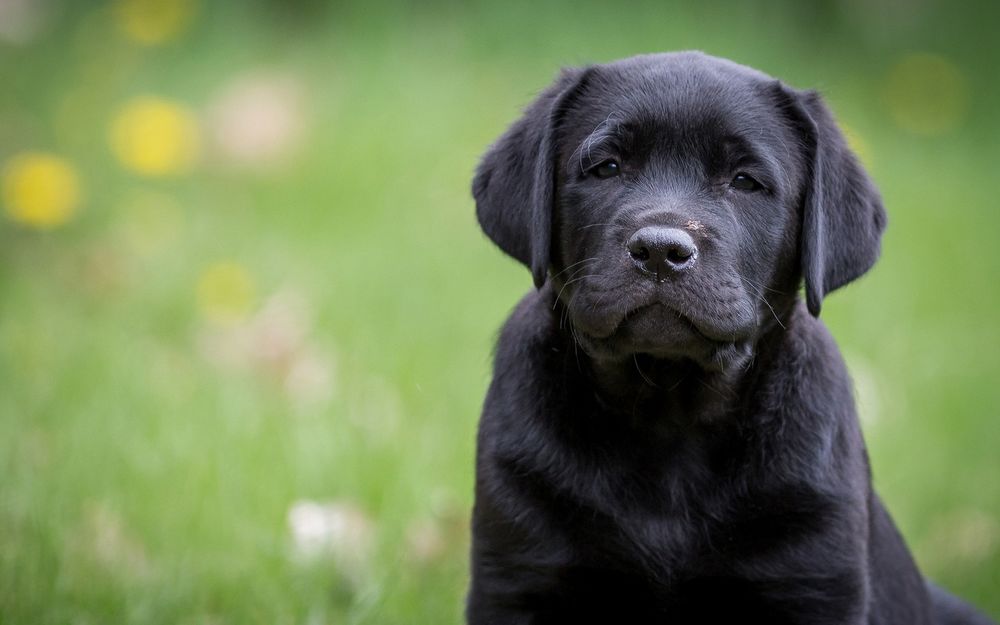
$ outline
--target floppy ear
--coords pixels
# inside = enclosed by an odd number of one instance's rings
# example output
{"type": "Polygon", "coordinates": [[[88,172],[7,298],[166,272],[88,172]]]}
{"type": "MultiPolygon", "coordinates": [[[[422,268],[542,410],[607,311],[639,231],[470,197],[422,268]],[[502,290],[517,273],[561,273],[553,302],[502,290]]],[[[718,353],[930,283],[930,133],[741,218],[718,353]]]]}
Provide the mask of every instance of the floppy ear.
{"type": "Polygon", "coordinates": [[[822,300],[825,295],[859,277],[869,270],[879,256],[881,235],[885,228],[887,219],[878,190],[847,145],[830,112],[815,91],[799,92],[788,89],[793,102],[792,108],[809,152],[810,164],[805,193],[801,227],[800,256],[808,309],[815,316],[819,316],[822,300]]]}
{"type": "Polygon", "coordinates": [[[555,195],[558,126],[573,97],[581,88],[588,70],[573,69],[563,71],[556,81],[536,98],[526,109],[523,114],[488,150],[479,164],[472,186],[478,219],[483,230],[503,251],[531,268],[536,287],[541,287],[546,280],[549,266],[552,213],[555,195]]]}

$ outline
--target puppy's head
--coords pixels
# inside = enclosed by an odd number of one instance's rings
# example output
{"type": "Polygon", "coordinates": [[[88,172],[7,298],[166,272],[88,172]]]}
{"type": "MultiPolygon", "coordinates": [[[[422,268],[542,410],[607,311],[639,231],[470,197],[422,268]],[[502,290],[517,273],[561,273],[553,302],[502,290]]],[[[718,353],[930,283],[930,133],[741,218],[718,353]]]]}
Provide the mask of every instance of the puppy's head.
{"type": "Polygon", "coordinates": [[[478,216],[484,231],[506,252],[530,267],[539,288],[548,280],[564,306],[578,342],[594,357],[616,359],[642,353],[664,358],[690,359],[707,368],[723,368],[749,358],[755,338],[787,309],[804,280],[808,309],[817,316],[824,295],[866,272],[877,258],[886,218],[876,189],[847,147],[830,114],[815,93],[796,91],[753,69],[697,53],[676,53],[636,57],[605,65],[565,71],[484,155],[473,184],[478,216]]]}

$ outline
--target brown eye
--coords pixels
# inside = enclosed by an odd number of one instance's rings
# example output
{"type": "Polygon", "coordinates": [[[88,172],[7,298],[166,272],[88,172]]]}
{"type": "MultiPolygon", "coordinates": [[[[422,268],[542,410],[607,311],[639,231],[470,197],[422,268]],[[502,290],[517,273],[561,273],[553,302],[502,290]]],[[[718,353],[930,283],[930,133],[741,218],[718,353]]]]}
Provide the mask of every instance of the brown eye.
{"type": "Polygon", "coordinates": [[[756,180],[747,174],[741,172],[736,175],[730,183],[730,186],[738,190],[747,192],[760,190],[764,187],[756,180]]]}
{"type": "Polygon", "coordinates": [[[620,175],[620,167],[617,161],[609,159],[592,168],[591,171],[597,178],[605,179],[620,175]]]}

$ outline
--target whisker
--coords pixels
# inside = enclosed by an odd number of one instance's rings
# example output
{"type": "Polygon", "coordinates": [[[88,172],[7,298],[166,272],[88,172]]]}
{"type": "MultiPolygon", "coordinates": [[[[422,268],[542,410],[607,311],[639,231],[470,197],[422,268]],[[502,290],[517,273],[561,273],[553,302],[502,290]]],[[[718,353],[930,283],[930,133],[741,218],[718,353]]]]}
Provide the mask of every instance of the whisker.
{"type": "MultiPolygon", "coordinates": [[[[564,329],[573,324],[569,319],[569,310],[568,306],[563,306],[560,317],[560,329],[564,329]]],[[[571,331],[573,329],[570,327],[571,331]]]]}
{"type": "Polygon", "coordinates": [[[561,295],[565,288],[571,283],[587,277],[589,276],[583,276],[579,278],[573,278],[580,273],[589,269],[589,266],[585,265],[571,273],[566,281],[559,291],[553,303],[553,311],[558,303],[559,303],[561,295]]]}
{"type": "MultiPolygon", "coordinates": [[[[565,288],[574,282],[580,281],[587,278],[599,277],[603,274],[597,273],[595,274],[590,274],[571,279],[566,282],[562,287],[556,297],[556,302],[560,301],[561,295],[565,288]]],[[[555,302],[553,308],[555,308],[555,302]]],[[[580,270],[583,271],[585,268],[580,270]]]]}
{"type": "Polygon", "coordinates": [[[759,288],[772,293],[785,296],[789,295],[788,293],[765,286],[754,281],[748,278],[743,277],[742,279],[759,288]]]}
{"type": "Polygon", "coordinates": [[[573,343],[575,360],[576,360],[578,369],[580,368],[579,351],[581,343],[576,326],[569,318],[567,313],[568,325],[573,343]]]}
{"type": "Polygon", "coordinates": [[[667,392],[671,392],[678,388],[683,381],[688,378],[688,374],[686,371],[675,384],[669,388],[667,392]]]}
{"type": "MultiPolygon", "coordinates": [[[[603,274],[597,273],[577,277],[567,281],[566,285],[588,278],[595,277],[599,277],[603,274]]],[[[583,271],[583,269],[580,270],[583,271]]]]}
{"type": "Polygon", "coordinates": [[[642,371],[640,366],[638,362],[636,354],[633,354],[633,361],[638,372],[645,382],[651,386],[655,388],[659,388],[657,384],[656,384],[642,371]]]}
{"type": "Polygon", "coordinates": [[[782,322],[771,305],[763,294],[758,290],[754,289],[752,281],[744,277],[743,279],[747,286],[754,294],[757,298],[765,304],[778,324],[783,330],[787,330],[786,326],[782,322]]]}
{"type": "Polygon", "coordinates": [[[552,278],[555,279],[563,273],[576,266],[590,261],[595,261],[599,259],[598,257],[593,257],[585,259],[576,262],[569,265],[559,272],[553,275],[552,278]]]}
{"type": "Polygon", "coordinates": [[[721,352],[717,351],[715,353],[715,358],[718,362],[723,375],[726,373],[725,368],[725,363],[722,357],[721,352]]]}
{"type": "Polygon", "coordinates": [[[584,165],[584,152],[586,152],[587,160],[592,161],[591,150],[594,143],[604,138],[607,133],[607,129],[615,116],[615,112],[611,112],[603,122],[599,123],[591,133],[575,151],[574,155],[577,159],[581,175],[585,173],[586,169],[584,165]]]}
{"type": "Polygon", "coordinates": [[[700,379],[696,378],[701,385],[724,399],[730,400],[735,399],[735,395],[723,393],[723,392],[717,389],[700,379]]]}

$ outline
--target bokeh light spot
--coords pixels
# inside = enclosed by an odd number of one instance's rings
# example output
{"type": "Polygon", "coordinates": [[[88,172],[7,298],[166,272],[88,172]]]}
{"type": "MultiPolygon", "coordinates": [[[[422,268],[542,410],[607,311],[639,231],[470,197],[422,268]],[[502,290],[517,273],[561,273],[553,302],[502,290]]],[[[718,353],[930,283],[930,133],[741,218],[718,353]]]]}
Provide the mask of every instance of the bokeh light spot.
{"type": "Polygon", "coordinates": [[[154,97],[144,96],[127,103],[113,120],[110,137],[111,147],[117,158],[125,167],[146,176],[164,176],[180,174],[189,171],[198,159],[200,148],[200,139],[197,119],[191,111],[182,105],[154,97]]]}
{"type": "Polygon", "coordinates": [[[967,80],[960,69],[948,60],[940,56],[923,53],[914,53],[903,57],[891,68],[884,89],[885,102],[892,118],[899,127],[913,134],[924,136],[935,136],[948,133],[960,125],[967,111],[969,99],[967,80]]]}
{"type": "Polygon", "coordinates": [[[26,153],[15,156],[6,163],[2,172],[3,196],[6,214],[16,222],[39,229],[50,229],[66,223],[76,212],[80,199],[80,186],[78,176],[73,166],[64,158],[42,153],[26,153]]]}
{"type": "Polygon", "coordinates": [[[185,31],[192,20],[197,6],[195,0],[119,0],[116,4],[114,13],[117,26],[130,39],[143,45],[158,45],[172,40],[185,31]]]}
{"type": "Polygon", "coordinates": [[[210,108],[207,118],[209,132],[219,153],[233,164],[264,167],[273,165],[287,158],[300,147],[304,132],[303,87],[294,76],[275,73],[258,73],[239,77],[223,87],[210,108]]]}
{"type": "Polygon", "coordinates": [[[203,315],[211,321],[225,324],[237,322],[247,317],[253,307],[256,291],[254,280],[247,270],[240,264],[229,261],[214,263],[205,269],[198,280],[197,291],[198,304],[203,315]]]}
{"type": "Polygon", "coordinates": [[[0,0],[0,41],[9,44],[20,45],[31,43],[43,29],[50,16],[50,8],[47,4],[36,0],[0,0]]]}

